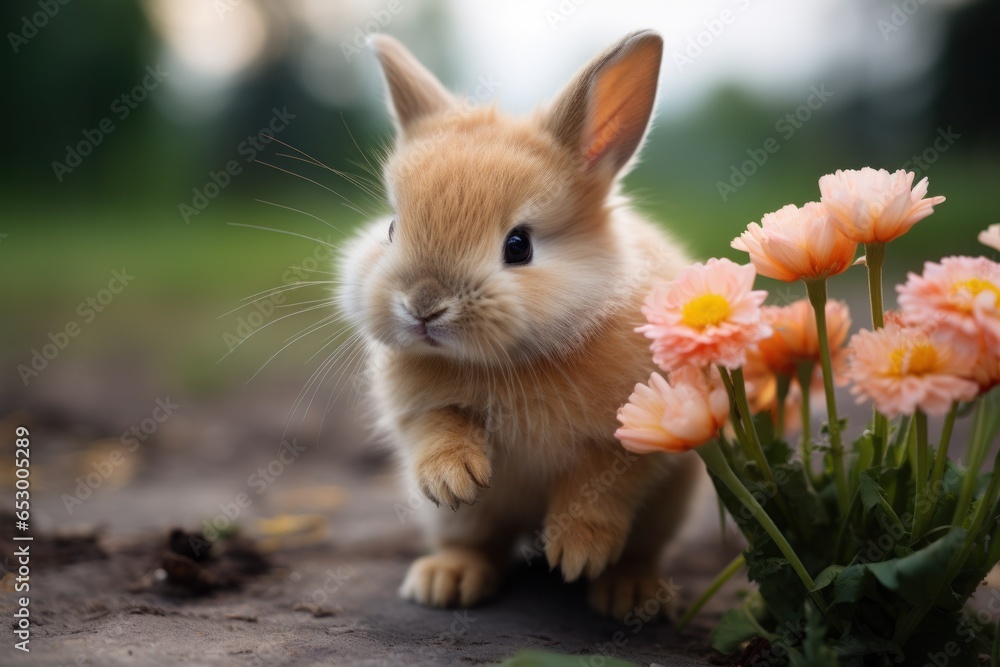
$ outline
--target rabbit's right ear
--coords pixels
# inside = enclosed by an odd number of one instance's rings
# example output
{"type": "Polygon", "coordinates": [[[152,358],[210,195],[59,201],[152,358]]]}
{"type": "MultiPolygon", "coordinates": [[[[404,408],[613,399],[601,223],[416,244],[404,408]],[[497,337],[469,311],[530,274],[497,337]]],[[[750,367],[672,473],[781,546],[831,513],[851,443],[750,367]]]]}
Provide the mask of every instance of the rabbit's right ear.
{"type": "Polygon", "coordinates": [[[447,110],[455,103],[455,99],[443,86],[432,73],[428,70],[397,40],[384,34],[376,34],[369,39],[378,57],[387,82],[390,96],[390,109],[393,113],[400,133],[405,136],[414,123],[424,117],[447,110]]]}
{"type": "Polygon", "coordinates": [[[578,156],[586,169],[600,172],[612,178],[622,172],[642,143],[654,107],[663,46],[663,39],[651,29],[628,34],[582,69],[556,100],[544,121],[546,127],[561,143],[578,156]]]}

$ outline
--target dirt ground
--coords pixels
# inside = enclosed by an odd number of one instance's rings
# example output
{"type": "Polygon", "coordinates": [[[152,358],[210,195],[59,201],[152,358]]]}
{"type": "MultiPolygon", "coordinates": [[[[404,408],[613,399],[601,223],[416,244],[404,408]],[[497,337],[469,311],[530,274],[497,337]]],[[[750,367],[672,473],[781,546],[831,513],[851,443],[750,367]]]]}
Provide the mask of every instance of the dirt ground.
{"type": "MultiPolygon", "coordinates": [[[[13,623],[5,623],[0,654],[4,665],[479,665],[499,663],[525,648],[579,656],[579,665],[601,665],[608,655],[646,665],[708,665],[708,628],[745,582],[734,582],[683,635],[666,623],[636,622],[626,625],[596,617],[586,609],[583,585],[566,585],[539,563],[517,565],[496,601],[471,609],[431,610],[398,600],[396,592],[409,562],[421,552],[420,536],[388,453],[369,442],[354,418],[355,405],[347,397],[333,405],[318,439],[321,409],[284,435],[293,445],[281,456],[282,420],[299,386],[254,385],[215,399],[163,394],[144,385],[131,366],[96,369],[68,364],[51,371],[42,390],[2,392],[4,434],[26,423],[32,436],[32,550],[30,655],[13,649],[13,623]],[[168,532],[174,527],[211,533],[214,525],[224,533],[237,526],[268,567],[261,573],[236,551],[220,563],[195,563],[168,550],[168,532]],[[187,587],[164,583],[165,566],[171,581],[186,581],[187,587]],[[223,585],[221,589],[196,595],[191,590],[223,585]],[[122,437],[135,424],[141,438],[122,437]]],[[[686,606],[736,552],[738,544],[721,542],[712,496],[706,496],[700,515],[664,558],[663,579],[680,588],[681,607],[686,606]]],[[[0,582],[2,614],[11,620],[18,598],[10,575],[0,582]]]]}

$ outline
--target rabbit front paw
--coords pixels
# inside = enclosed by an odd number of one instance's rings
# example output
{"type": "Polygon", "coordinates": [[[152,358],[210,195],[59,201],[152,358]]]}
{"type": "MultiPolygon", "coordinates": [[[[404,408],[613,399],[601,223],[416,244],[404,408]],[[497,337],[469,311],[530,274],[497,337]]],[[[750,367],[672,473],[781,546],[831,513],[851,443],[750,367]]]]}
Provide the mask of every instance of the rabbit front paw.
{"type": "Polygon", "coordinates": [[[414,470],[417,482],[423,494],[437,504],[444,504],[456,511],[462,503],[472,505],[477,501],[480,491],[489,487],[492,477],[492,465],[484,448],[463,438],[447,437],[435,441],[420,451],[415,460],[414,470]]]}
{"type": "Polygon", "coordinates": [[[594,517],[574,516],[568,512],[550,513],[546,518],[544,531],[546,555],[550,568],[561,567],[564,579],[569,582],[576,580],[584,573],[592,580],[600,575],[608,565],[618,560],[626,544],[627,530],[613,522],[594,517]]]}

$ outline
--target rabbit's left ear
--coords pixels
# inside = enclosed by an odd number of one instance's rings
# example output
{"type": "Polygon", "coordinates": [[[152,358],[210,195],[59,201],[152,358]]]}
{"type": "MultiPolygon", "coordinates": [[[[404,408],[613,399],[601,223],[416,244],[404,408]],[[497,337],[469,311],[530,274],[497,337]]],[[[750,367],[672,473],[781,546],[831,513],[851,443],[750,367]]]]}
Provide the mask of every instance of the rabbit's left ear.
{"type": "Polygon", "coordinates": [[[622,171],[641,145],[654,107],[664,40],[656,33],[646,30],[629,34],[584,67],[558,97],[544,121],[544,125],[562,144],[579,155],[587,169],[607,170],[612,178],[622,171]]]}
{"type": "Polygon", "coordinates": [[[447,110],[455,103],[455,99],[429,70],[424,67],[398,40],[383,34],[371,36],[371,43],[378,57],[388,85],[390,100],[390,108],[395,118],[399,131],[405,136],[412,125],[422,118],[447,110]]]}

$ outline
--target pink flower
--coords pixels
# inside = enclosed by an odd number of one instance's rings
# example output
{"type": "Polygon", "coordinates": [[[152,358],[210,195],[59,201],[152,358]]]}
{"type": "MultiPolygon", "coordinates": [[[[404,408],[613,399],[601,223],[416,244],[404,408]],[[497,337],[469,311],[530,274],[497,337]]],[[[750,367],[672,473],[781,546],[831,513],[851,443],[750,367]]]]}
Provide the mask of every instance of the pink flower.
{"type": "Polygon", "coordinates": [[[884,324],[894,324],[900,327],[905,326],[902,313],[897,309],[890,309],[884,311],[884,324]]]}
{"type": "MultiPolygon", "coordinates": [[[[758,347],[761,358],[774,373],[795,376],[797,361],[820,361],[818,336],[814,312],[808,300],[802,299],[785,306],[767,306],[763,308],[763,318],[772,328],[773,332],[771,336],[760,341],[758,347]]],[[[851,324],[851,319],[846,303],[836,300],[828,300],[825,306],[828,337],[835,367],[843,360],[843,346],[847,339],[851,324]]]]}
{"type": "Polygon", "coordinates": [[[875,332],[864,330],[853,336],[850,345],[851,354],[849,376],[855,384],[851,391],[859,396],[859,403],[870,397],[877,409],[891,418],[903,414],[912,414],[918,408],[929,414],[943,415],[955,400],[969,401],[977,395],[980,387],[968,378],[978,355],[975,346],[950,344],[939,337],[928,336],[917,330],[889,324],[875,332]]]}
{"type": "Polygon", "coordinates": [[[652,373],[648,385],[637,384],[627,404],[618,410],[618,419],[622,424],[615,434],[625,448],[639,454],[661,451],[683,453],[703,444],[715,437],[728,418],[730,408],[727,395],[716,370],[710,382],[703,370],[693,366],[685,366],[671,373],[669,383],[658,373],[652,373]]]}
{"type": "Polygon", "coordinates": [[[788,282],[821,279],[841,273],[852,265],[857,245],[838,230],[826,207],[812,201],[800,208],[790,204],[775,212],[764,215],[760,223],[750,223],[746,231],[730,243],[733,248],[749,253],[750,260],[761,275],[788,282]]]}
{"type": "Polygon", "coordinates": [[[739,368],[745,361],[746,349],[770,333],[770,329],[761,319],[761,304],[766,297],[766,291],[752,291],[756,271],[752,265],[739,265],[727,259],[711,259],[705,264],[697,263],[683,270],[677,279],[654,290],[647,298],[642,310],[649,323],[636,329],[654,341],[651,345],[654,361],[664,370],[669,372],[689,364],[701,367],[710,364],[720,364],[731,369],[739,368]]]}
{"type": "Polygon", "coordinates": [[[866,167],[860,170],[838,171],[820,178],[821,201],[829,209],[841,233],[859,243],[883,243],[891,241],[906,233],[914,224],[931,214],[934,206],[946,200],[941,196],[924,199],[928,188],[928,181],[926,177],[913,186],[914,173],[900,170],[892,174],[883,169],[877,170],[866,167]]]}
{"type": "Polygon", "coordinates": [[[984,338],[989,346],[1000,346],[1000,264],[983,257],[945,257],[940,264],[926,262],[923,275],[909,274],[906,284],[897,287],[903,320],[910,326],[917,326],[926,330],[940,328],[944,333],[969,339],[984,338]]]}
{"type": "Polygon", "coordinates": [[[995,250],[1000,251],[1000,224],[992,224],[984,231],[978,235],[979,242],[995,250]]]}

